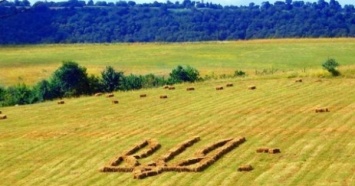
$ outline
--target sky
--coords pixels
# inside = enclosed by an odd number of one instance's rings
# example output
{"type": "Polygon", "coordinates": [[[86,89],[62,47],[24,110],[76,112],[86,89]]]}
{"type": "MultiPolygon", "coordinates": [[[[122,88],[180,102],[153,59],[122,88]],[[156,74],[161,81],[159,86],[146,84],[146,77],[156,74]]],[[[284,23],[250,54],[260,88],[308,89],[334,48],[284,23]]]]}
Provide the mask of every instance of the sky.
{"type": "MultiPolygon", "coordinates": [[[[259,5],[263,2],[268,1],[266,0],[204,0],[205,4],[207,2],[212,2],[217,4],[226,5],[239,5],[237,6],[244,5],[249,5],[249,3],[253,2],[258,5],[259,5]]],[[[151,3],[155,1],[162,2],[166,2],[166,0],[132,0],[135,1],[135,2],[140,4],[143,3],[151,3]]],[[[351,4],[355,5],[355,1],[353,0],[337,0],[341,5],[350,4],[351,4]]],[[[302,0],[305,2],[316,2],[319,0],[302,0]]],[[[107,2],[115,2],[120,0],[104,0],[107,2]]],[[[184,0],[170,0],[171,2],[175,2],[177,1],[181,2],[184,0]]],[[[46,0],[49,1],[55,1],[53,2],[64,1],[62,0],[46,0]]],[[[32,4],[38,0],[29,0],[32,4]]],[[[276,0],[267,0],[271,3],[275,2],[276,0]]],[[[101,0],[93,0],[94,2],[99,1],[103,1],[101,0]]],[[[324,0],[327,2],[329,2],[329,0],[324,0]]],[[[196,1],[202,1],[200,0],[193,0],[196,1]]],[[[283,0],[277,0],[279,1],[285,1],[283,0]]],[[[45,0],[40,0],[43,1],[45,0]]],[[[128,1],[130,0],[125,0],[128,1]]],[[[67,0],[63,0],[65,1],[67,0]]],[[[89,0],[85,0],[87,1],[89,0]]]]}

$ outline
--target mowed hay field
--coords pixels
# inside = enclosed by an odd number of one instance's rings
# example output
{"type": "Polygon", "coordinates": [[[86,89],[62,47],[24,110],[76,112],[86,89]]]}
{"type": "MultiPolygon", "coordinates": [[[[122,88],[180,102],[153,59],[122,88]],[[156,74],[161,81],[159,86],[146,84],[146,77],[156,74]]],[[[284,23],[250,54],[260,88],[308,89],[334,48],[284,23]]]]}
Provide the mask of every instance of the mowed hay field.
{"type": "Polygon", "coordinates": [[[127,74],[144,74],[151,73],[159,75],[168,75],[170,71],[178,65],[190,65],[196,68],[200,71],[202,76],[209,75],[233,74],[235,70],[243,70],[250,76],[254,75],[255,71],[272,70],[277,69],[277,75],[284,77],[289,76],[293,77],[300,76],[316,77],[328,75],[321,69],[321,65],[327,58],[334,58],[343,66],[341,70],[344,76],[350,76],[354,77],[355,71],[355,63],[354,59],[355,49],[355,39],[351,38],[343,38],[339,39],[290,39],[268,40],[235,41],[223,42],[177,43],[150,43],[144,44],[140,43],[128,44],[70,44],[48,45],[2,46],[0,46],[0,85],[12,85],[23,82],[27,84],[33,84],[43,79],[48,79],[54,70],[58,68],[64,60],[72,60],[87,68],[89,73],[99,75],[102,70],[108,65],[112,66],[117,70],[123,71],[127,74]]]}
{"type": "Polygon", "coordinates": [[[157,185],[304,185],[355,185],[355,80],[346,78],[328,79],[304,78],[302,83],[295,83],[293,79],[237,79],[209,81],[201,83],[176,85],[176,90],[167,90],[162,88],[127,92],[116,92],[114,98],[98,97],[85,97],[73,99],[64,99],[65,104],[59,105],[55,102],[48,102],[27,106],[1,108],[2,113],[7,115],[8,119],[0,120],[0,169],[1,185],[157,185]],[[247,140],[202,172],[194,173],[180,172],[167,172],[141,180],[133,179],[132,173],[103,173],[98,171],[111,160],[145,139],[157,139],[162,146],[158,151],[148,158],[139,161],[145,163],[158,158],[176,145],[195,136],[199,136],[201,140],[171,161],[172,164],[192,156],[196,150],[222,139],[243,137],[247,140]],[[262,147],[281,148],[281,154],[256,153],[256,149],[262,147]],[[237,172],[238,166],[251,164],[255,170],[248,172],[237,172]],[[319,113],[315,112],[316,107],[327,107],[331,112],[319,113]],[[249,85],[256,85],[256,90],[248,90],[249,85]],[[111,104],[112,99],[118,99],[120,104],[111,104]],[[223,90],[215,91],[216,86],[224,86],[223,90]],[[225,87],[226,83],[234,83],[233,87],[225,87]],[[189,87],[194,87],[196,91],[185,91],[189,87]],[[158,99],[162,95],[167,95],[169,99],[158,99]],[[146,98],[140,98],[140,94],[147,94],[146,98]]]}

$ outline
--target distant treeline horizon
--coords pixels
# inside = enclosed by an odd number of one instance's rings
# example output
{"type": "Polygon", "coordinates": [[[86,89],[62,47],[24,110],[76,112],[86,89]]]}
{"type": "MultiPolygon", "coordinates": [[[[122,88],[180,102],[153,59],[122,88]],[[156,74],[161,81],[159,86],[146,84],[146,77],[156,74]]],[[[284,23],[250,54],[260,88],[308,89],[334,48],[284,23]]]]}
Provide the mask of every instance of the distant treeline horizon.
{"type": "Polygon", "coordinates": [[[283,1],[277,1],[273,4],[266,1],[259,5],[252,3],[247,6],[224,6],[217,4],[186,0],[173,3],[169,1],[165,3],[158,2],[138,4],[133,1],[119,1],[115,3],[103,1],[84,1],[72,0],[61,2],[36,2],[32,6],[28,0],[0,1],[0,44],[29,44],[52,43],[86,43],[121,42],[189,42],[194,41],[263,39],[278,38],[310,38],[355,37],[355,10],[354,5],[348,5],[342,6],[335,0],[326,1],[322,0],[312,3],[308,2],[287,0],[283,1]]]}

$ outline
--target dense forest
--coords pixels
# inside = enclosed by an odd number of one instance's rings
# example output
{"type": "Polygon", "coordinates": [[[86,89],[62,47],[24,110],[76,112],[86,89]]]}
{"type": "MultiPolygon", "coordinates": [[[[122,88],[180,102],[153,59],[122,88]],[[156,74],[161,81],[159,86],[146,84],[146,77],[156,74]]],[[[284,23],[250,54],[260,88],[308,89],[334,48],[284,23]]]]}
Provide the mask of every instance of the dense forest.
{"type": "Polygon", "coordinates": [[[272,4],[267,1],[259,5],[252,3],[247,6],[222,6],[217,4],[186,0],[182,1],[161,3],[157,2],[152,3],[138,4],[133,1],[119,1],[115,3],[102,1],[86,1],[71,0],[64,2],[37,2],[32,5],[26,0],[0,1],[0,44],[60,43],[115,42],[174,42],[220,40],[242,40],[260,38],[282,38],[355,37],[355,10],[354,5],[346,5],[342,6],[335,0],[326,1],[322,0],[312,3],[308,2],[287,0],[283,1],[278,1],[272,4]]]}

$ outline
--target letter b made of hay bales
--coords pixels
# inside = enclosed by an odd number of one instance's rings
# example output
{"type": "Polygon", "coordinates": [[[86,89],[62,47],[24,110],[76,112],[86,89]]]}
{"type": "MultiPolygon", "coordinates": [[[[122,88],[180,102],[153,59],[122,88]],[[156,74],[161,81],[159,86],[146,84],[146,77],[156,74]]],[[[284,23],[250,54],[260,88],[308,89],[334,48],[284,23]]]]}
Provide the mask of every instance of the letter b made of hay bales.
{"type": "Polygon", "coordinates": [[[149,157],[158,150],[161,146],[158,141],[153,139],[145,140],[137,144],[132,148],[116,157],[100,170],[102,172],[129,172],[133,173],[133,178],[138,179],[142,179],[148,177],[157,175],[167,171],[184,172],[200,172],[202,171],[214,163],[224,155],[246,141],[244,137],[224,139],[211,144],[196,152],[192,157],[170,165],[169,161],[173,159],[177,156],[196,143],[200,141],[200,137],[194,137],[177,145],[152,162],[143,165],[137,160],[149,157]]]}

